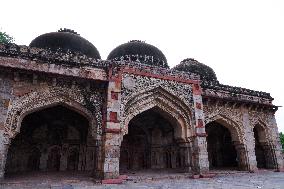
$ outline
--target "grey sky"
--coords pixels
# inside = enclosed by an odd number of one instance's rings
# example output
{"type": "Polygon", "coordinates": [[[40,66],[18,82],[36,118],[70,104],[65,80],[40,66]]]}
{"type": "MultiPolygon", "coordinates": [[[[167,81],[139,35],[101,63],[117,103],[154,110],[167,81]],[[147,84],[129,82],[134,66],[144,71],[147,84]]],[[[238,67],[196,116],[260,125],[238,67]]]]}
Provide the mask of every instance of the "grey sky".
{"type": "MultiPolygon", "coordinates": [[[[94,44],[104,60],[110,51],[117,46],[132,39],[139,39],[156,46],[165,54],[171,67],[177,64],[184,58],[194,58],[201,62],[206,64],[214,69],[220,82],[226,84],[248,88],[255,90],[270,92],[275,99],[274,105],[284,105],[283,91],[284,74],[283,70],[284,58],[284,0],[202,0],[194,1],[186,0],[164,1],[145,0],[141,1],[131,0],[77,1],[65,0],[33,1],[29,0],[21,1],[10,0],[1,2],[0,20],[0,28],[14,37],[16,43],[28,45],[32,39],[43,33],[56,31],[60,28],[69,28],[74,30],[94,44]]],[[[284,108],[280,108],[276,115],[280,132],[284,132],[284,108]]]]}

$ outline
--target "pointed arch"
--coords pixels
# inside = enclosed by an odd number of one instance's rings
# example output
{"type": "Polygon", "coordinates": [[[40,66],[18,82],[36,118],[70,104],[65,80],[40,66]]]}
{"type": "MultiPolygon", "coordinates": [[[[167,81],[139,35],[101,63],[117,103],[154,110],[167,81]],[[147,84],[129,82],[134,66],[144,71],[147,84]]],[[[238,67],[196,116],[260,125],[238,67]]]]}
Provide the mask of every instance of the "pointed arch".
{"type": "MultiPolygon", "coordinates": [[[[37,111],[56,106],[60,105],[65,107],[73,111],[74,111],[83,116],[89,121],[90,128],[96,127],[97,131],[97,124],[92,113],[88,109],[84,107],[84,100],[83,96],[79,93],[72,93],[66,92],[66,93],[58,91],[50,90],[41,90],[43,91],[32,92],[23,96],[12,103],[9,107],[5,124],[5,132],[10,138],[14,138],[20,131],[23,118],[32,113],[37,111]]],[[[93,137],[96,139],[97,136],[94,134],[98,132],[92,132],[93,137]]]]}
{"type": "Polygon", "coordinates": [[[270,140],[269,137],[268,132],[268,128],[266,124],[259,119],[258,119],[252,123],[253,130],[256,129],[258,134],[259,140],[259,142],[268,142],[270,140]]]}
{"type": "Polygon", "coordinates": [[[222,114],[218,114],[214,115],[205,119],[205,124],[206,124],[210,123],[214,121],[221,124],[222,125],[228,129],[229,129],[233,141],[243,143],[243,133],[241,129],[241,127],[238,123],[222,114]]]}
{"type": "Polygon", "coordinates": [[[192,115],[190,107],[182,100],[180,98],[166,90],[160,86],[159,87],[148,89],[150,90],[144,90],[131,96],[131,98],[128,98],[125,103],[122,107],[122,111],[121,115],[122,119],[121,125],[123,134],[128,134],[128,125],[131,119],[137,115],[150,109],[154,108],[158,109],[159,113],[167,119],[174,125],[175,129],[175,138],[185,140],[193,134],[194,129],[191,123],[192,115]]]}

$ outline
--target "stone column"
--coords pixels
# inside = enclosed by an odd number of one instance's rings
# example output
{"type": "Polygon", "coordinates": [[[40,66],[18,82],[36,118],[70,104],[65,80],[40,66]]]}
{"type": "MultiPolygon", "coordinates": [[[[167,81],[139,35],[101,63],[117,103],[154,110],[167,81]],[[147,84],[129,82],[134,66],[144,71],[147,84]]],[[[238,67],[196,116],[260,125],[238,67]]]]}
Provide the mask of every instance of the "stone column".
{"type": "Polygon", "coordinates": [[[177,156],[177,152],[171,152],[173,151],[170,152],[171,156],[171,168],[175,169],[176,168],[177,156]]]}
{"type": "Polygon", "coordinates": [[[238,166],[239,170],[249,170],[249,167],[247,157],[247,152],[244,144],[239,143],[234,141],[233,144],[234,145],[237,152],[237,154],[238,166]]]}
{"type": "Polygon", "coordinates": [[[121,77],[120,73],[113,73],[114,70],[110,68],[109,79],[109,83],[107,91],[107,101],[105,126],[103,140],[103,177],[106,179],[117,178],[119,175],[119,168],[120,148],[121,140],[122,140],[120,124],[120,117],[121,95],[121,77]]]}
{"type": "Polygon", "coordinates": [[[272,112],[269,116],[269,121],[270,125],[269,126],[271,134],[271,139],[273,140],[269,141],[269,143],[271,146],[272,154],[273,152],[274,165],[273,167],[279,171],[283,171],[284,173],[284,164],[282,146],[280,140],[279,133],[275,117],[274,112],[272,112]]]}
{"type": "Polygon", "coordinates": [[[62,171],[66,171],[67,169],[68,153],[66,152],[61,152],[60,161],[60,169],[58,170],[62,171]]]}
{"type": "Polygon", "coordinates": [[[275,153],[277,151],[275,146],[274,146],[272,142],[265,142],[261,143],[262,146],[264,151],[266,167],[270,169],[278,169],[278,166],[277,157],[275,153]]]}
{"type": "Polygon", "coordinates": [[[191,151],[190,144],[188,141],[187,143],[183,143],[179,144],[182,150],[182,152],[184,155],[184,170],[185,172],[189,172],[190,173],[192,171],[191,166],[192,168],[191,155],[191,151]]]}
{"type": "Polygon", "coordinates": [[[104,174],[104,178],[107,179],[114,178],[118,178],[119,176],[119,168],[120,148],[120,142],[121,138],[120,133],[105,133],[105,137],[104,152],[104,164],[103,168],[104,174]]]}
{"type": "Polygon", "coordinates": [[[243,115],[243,126],[242,128],[244,129],[243,142],[244,147],[242,150],[241,154],[243,154],[242,156],[246,159],[247,169],[248,171],[253,172],[257,171],[258,170],[257,165],[255,153],[255,144],[254,133],[251,125],[250,124],[249,116],[248,112],[249,111],[245,108],[242,109],[243,115]]]}
{"type": "Polygon", "coordinates": [[[45,152],[46,153],[42,152],[40,158],[40,162],[39,169],[42,171],[46,171],[47,169],[48,154],[45,152]]]}
{"type": "Polygon", "coordinates": [[[4,134],[4,130],[0,130],[0,180],[4,178],[5,170],[6,161],[8,153],[8,149],[10,145],[10,139],[4,134]]]}
{"type": "MultiPolygon", "coordinates": [[[[274,160],[275,166],[274,166],[277,171],[279,171],[284,172],[284,158],[282,148],[282,144],[281,146],[280,141],[274,141],[272,146],[273,146],[272,150],[274,155],[274,160]]],[[[279,136],[278,137],[279,139],[279,136]]]]}
{"type": "Polygon", "coordinates": [[[101,137],[99,141],[98,139],[96,142],[96,149],[94,155],[95,156],[94,159],[95,162],[94,163],[95,166],[93,172],[93,176],[96,178],[100,179],[104,177],[103,171],[104,171],[103,167],[104,163],[103,155],[103,151],[101,137]]]}
{"type": "Polygon", "coordinates": [[[266,168],[274,169],[276,168],[276,164],[272,148],[270,144],[263,142],[265,143],[261,143],[262,148],[263,147],[265,159],[266,168]]]}
{"type": "Polygon", "coordinates": [[[201,88],[199,84],[193,84],[192,86],[193,92],[193,96],[195,115],[195,121],[194,119],[195,125],[195,134],[196,135],[191,138],[192,160],[192,169],[195,173],[199,174],[208,172],[209,170],[209,165],[207,149],[207,145],[205,127],[203,108],[203,106],[201,94],[201,88]]]}
{"type": "Polygon", "coordinates": [[[192,170],[195,174],[199,174],[206,173],[209,171],[209,165],[207,149],[206,137],[204,136],[197,136],[193,138],[192,145],[192,170]]]}

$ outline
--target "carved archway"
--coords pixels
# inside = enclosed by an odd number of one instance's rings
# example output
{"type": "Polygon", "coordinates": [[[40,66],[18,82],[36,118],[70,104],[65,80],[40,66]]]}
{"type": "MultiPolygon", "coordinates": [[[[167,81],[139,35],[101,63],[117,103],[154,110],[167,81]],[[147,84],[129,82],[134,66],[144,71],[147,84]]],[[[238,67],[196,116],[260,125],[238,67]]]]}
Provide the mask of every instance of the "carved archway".
{"type": "Polygon", "coordinates": [[[127,102],[122,105],[121,118],[122,118],[121,125],[123,135],[128,134],[128,125],[131,120],[140,113],[144,112],[153,108],[157,108],[161,114],[169,120],[175,127],[175,138],[181,139],[185,141],[188,137],[192,136],[194,131],[193,126],[191,123],[192,116],[190,107],[182,100],[176,96],[167,91],[161,87],[158,87],[153,89],[132,95],[132,98],[128,98],[127,102]]]}
{"type": "Polygon", "coordinates": [[[256,120],[258,121],[253,122],[253,127],[255,146],[255,153],[257,165],[258,168],[277,168],[277,158],[275,152],[275,147],[273,143],[269,138],[268,132],[268,128],[265,123],[264,123],[260,120],[256,120]]]}
{"type": "Polygon", "coordinates": [[[221,114],[217,114],[206,118],[205,120],[205,124],[207,124],[215,121],[215,122],[219,123],[228,129],[229,129],[230,132],[232,136],[232,140],[235,142],[243,143],[243,133],[241,129],[241,127],[238,123],[227,117],[221,114]]]}
{"type": "Polygon", "coordinates": [[[251,123],[253,128],[254,129],[258,129],[259,133],[257,134],[259,134],[259,138],[261,141],[262,142],[267,142],[271,140],[268,133],[269,133],[269,129],[265,123],[258,119],[259,120],[256,120],[251,123]]]}
{"type": "Polygon", "coordinates": [[[5,124],[5,133],[10,139],[15,137],[20,131],[22,121],[24,117],[34,112],[59,105],[63,106],[80,114],[88,119],[90,128],[92,128],[92,135],[96,140],[97,136],[96,134],[97,132],[97,121],[89,110],[84,107],[85,101],[84,103],[84,98],[80,93],[72,91],[67,92],[63,92],[62,90],[51,89],[49,90],[45,90],[29,93],[14,101],[9,107],[5,124]]]}
{"type": "MultiPolygon", "coordinates": [[[[242,170],[247,170],[248,168],[248,156],[246,148],[244,144],[244,139],[243,132],[241,126],[235,121],[221,114],[216,114],[212,116],[208,116],[205,120],[206,126],[211,123],[213,128],[215,126],[214,125],[218,126],[219,125],[227,129],[229,133],[228,134],[228,135],[231,139],[231,149],[232,154],[230,162],[234,163],[235,162],[239,169],[242,170]],[[212,124],[212,123],[216,123],[216,124],[212,124]]],[[[222,146],[225,147],[224,143],[222,146]]],[[[228,154],[225,153],[227,157],[228,154]]],[[[229,140],[227,144],[229,144],[229,140]]]]}

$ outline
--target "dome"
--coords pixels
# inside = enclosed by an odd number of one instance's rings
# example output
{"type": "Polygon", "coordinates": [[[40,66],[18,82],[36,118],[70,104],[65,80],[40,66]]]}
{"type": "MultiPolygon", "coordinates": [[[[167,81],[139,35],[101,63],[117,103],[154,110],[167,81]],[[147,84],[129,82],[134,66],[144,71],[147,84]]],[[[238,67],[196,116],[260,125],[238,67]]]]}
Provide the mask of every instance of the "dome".
{"type": "Polygon", "coordinates": [[[154,46],[138,40],[133,40],[129,42],[121,45],[112,50],[108,56],[107,60],[118,60],[116,61],[122,60],[126,60],[138,62],[150,65],[158,66],[168,68],[167,60],[164,54],[158,48],[154,46]]]}
{"type": "Polygon", "coordinates": [[[216,75],[213,69],[206,65],[197,61],[197,60],[190,58],[189,58],[182,61],[180,61],[182,62],[173,68],[173,69],[179,71],[189,72],[200,75],[200,77],[201,81],[212,82],[218,82],[216,75]]]}
{"type": "Polygon", "coordinates": [[[44,34],[39,36],[32,41],[29,46],[31,47],[44,48],[49,48],[52,50],[56,51],[57,49],[61,49],[64,51],[68,51],[68,50],[72,51],[79,52],[89,57],[97,59],[101,59],[100,55],[98,51],[94,45],[88,41],[72,30],[66,29],[61,29],[57,32],[53,32],[44,34]]]}

